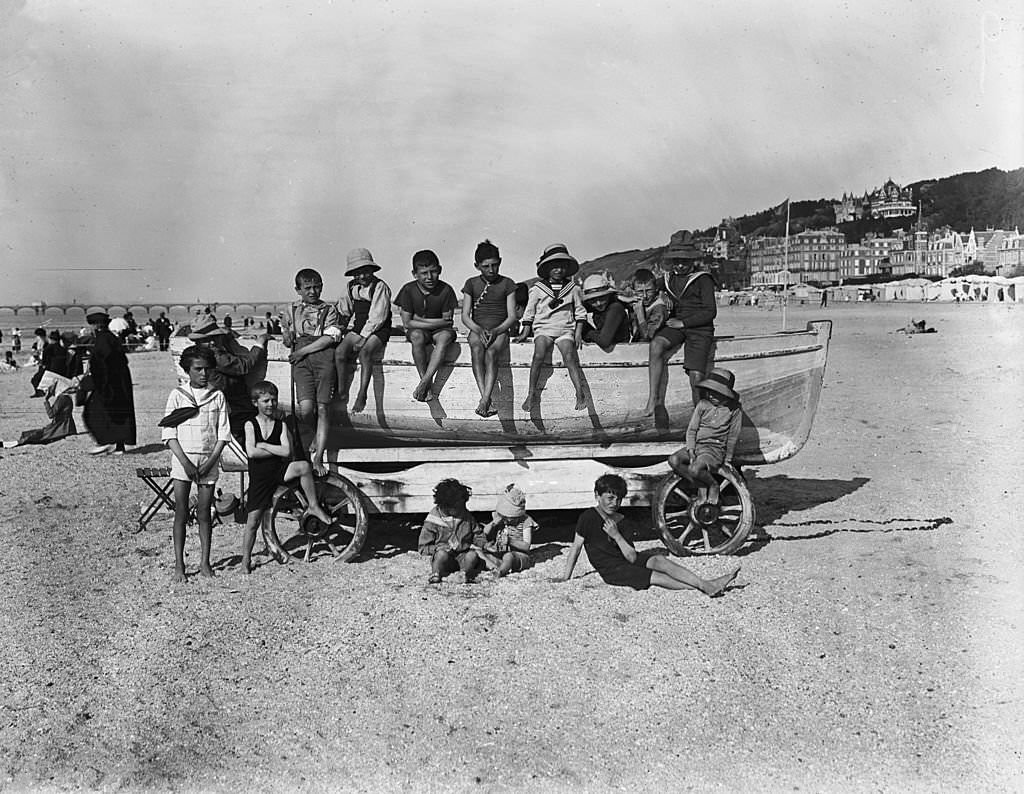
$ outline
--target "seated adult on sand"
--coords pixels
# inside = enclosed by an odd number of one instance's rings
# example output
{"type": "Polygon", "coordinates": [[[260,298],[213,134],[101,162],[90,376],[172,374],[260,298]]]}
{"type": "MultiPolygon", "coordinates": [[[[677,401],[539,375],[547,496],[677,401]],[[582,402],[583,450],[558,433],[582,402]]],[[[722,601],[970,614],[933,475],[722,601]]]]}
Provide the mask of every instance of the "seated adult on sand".
{"type": "Polygon", "coordinates": [[[358,413],[364,410],[375,359],[379,359],[382,355],[390,335],[392,323],[391,292],[389,286],[375,275],[381,268],[375,263],[369,249],[355,248],[347,254],[348,269],[345,273],[351,280],[337,305],[344,334],[335,351],[335,361],[337,373],[337,399],[344,404],[348,404],[351,367],[357,357],[360,367],[360,384],[351,412],[358,413]]]}
{"type": "Polygon", "coordinates": [[[714,319],[717,313],[714,279],[710,274],[698,268],[703,255],[688,231],[675,234],[663,257],[672,269],[665,276],[665,292],[672,302],[672,312],[664,327],[657,331],[651,341],[649,351],[649,397],[645,412],[652,415],[663,403],[666,386],[666,366],[670,358],[682,347],[684,352],[684,366],[690,380],[692,400],[695,406],[699,399],[697,384],[703,379],[709,367],[714,338],[714,319]]]}
{"type": "Polygon", "coordinates": [[[53,381],[43,396],[43,405],[50,422],[45,427],[24,431],[17,441],[0,442],[0,447],[11,447],[36,444],[41,445],[47,444],[78,433],[73,416],[73,404],[72,395],[78,390],[79,378],[69,380],[61,379],[60,385],[61,391],[57,395],[58,381],[53,381]]]}
{"type": "Polygon", "coordinates": [[[592,320],[584,326],[583,341],[596,344],[605,352],[609,352],[619,343],[629,341],[632,323],[628,306],[618,299],[618,292],[603,274],[592,274],[585,278],[582,289],[582,301],[592,320]]]}
{"type": "Polygon", "coordinates": [[[452,287],[440,279],[442,269],[437,255],[432,250],[422,250],[415,253],[412,260],[414,280],[405,284],[394,300],[399,309],[406,335],[412,347],[412,354],[420,379],[411,396],[417,401],[428,402],[436,399],[437,393],[434,382],[434,376],[444,360],[447,349],[455,341],[454,310],[460,305],[452,287]]]}

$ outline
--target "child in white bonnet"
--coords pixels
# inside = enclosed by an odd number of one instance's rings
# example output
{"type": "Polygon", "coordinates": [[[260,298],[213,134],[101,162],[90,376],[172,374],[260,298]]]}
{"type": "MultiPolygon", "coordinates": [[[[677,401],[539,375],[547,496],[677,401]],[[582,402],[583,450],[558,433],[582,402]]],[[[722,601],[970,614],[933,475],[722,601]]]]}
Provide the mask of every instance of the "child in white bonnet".
{"type": "Polygon", "coordinates": [[[495,578],[500,578],[511,572],[519,572],[531,567],[533,562],[530,552],[533,531],[540,525],[526,513],[526,495],[515,485],[510,483],[499,496],[490,522],[481,529],[485,541],[479,552],[489,569],[494,571],[495,578]]]}

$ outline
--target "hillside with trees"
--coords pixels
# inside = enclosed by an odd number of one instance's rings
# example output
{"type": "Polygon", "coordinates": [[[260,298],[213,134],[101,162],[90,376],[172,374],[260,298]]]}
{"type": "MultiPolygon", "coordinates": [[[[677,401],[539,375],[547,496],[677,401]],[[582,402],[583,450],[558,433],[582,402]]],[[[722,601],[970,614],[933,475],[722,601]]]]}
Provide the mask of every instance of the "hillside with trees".
{"type": "MultiPolygon", "coordinates": [[[[947,225],[958,231],[1024,228],[1024,167],[1007,172],[992,168],[979,172],[967,172],[939,179],[917,181],[910,184],[914,203],[920,202],[922,222],[930,231],[947,225]]],[[[848,242],[858,242],[868,234],[888,235],[897,229],[910,229],[917,221],[917,216],[888,219],[866,219],[836,225],[833,205],[838,199],[821,198],[810,200],[793,200],[790,206],[790,235],[806,230],[835,227],[844,233],[848,242]]],[[[607,271],[620,285],[637,267],[651,267],[659,263],[664,246],[607,254],[581,266],[582,274],[607,271]]],[[[783,204],[729,220],[743,236],[784,236],[786,228],[786,210],[783,204]]],[[[693,231],[696,238],[714,238],[717,227],[693,231]]]]}

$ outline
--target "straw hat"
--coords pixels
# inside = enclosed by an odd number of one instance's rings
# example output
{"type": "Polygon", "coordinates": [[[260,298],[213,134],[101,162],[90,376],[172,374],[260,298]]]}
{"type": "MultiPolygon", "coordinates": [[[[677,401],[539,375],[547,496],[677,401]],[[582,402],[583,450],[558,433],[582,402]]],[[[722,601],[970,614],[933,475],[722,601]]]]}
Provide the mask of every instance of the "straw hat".
{"type": "Polygon", "coordinates": [[[498,498],[495,511],[503,517],[512,518],[516,518],[525,515],[526,496],[515,484],[510,484],[498,498]]]}
{"type": "Polygon", "coordinates": [[[567,278],[575,275],[579,269],[579,262],[570,255],[565,244],[558,243],[547,246],[544,250],[536,265],[538,274],[541,278],[547,278],[551,267],[556,263],[561,263],[567,278]]]}
{"type": "Polygon", "coordinates": [[[373,272],[379,271],[381,268],[374,261],[371,252],[365,248],[355,248],[347,253],[347,269],[344,276],[355,276],[358,272],[366,270],[373,272]]]}
{"type": "Polygon", "coordinates": [[[604,274],[591,274],[584,280],[582,289],[584,302],[611,295],[616,295],[617,291],[604,274]]]}
{"type": "Polygon", "coordinates": [[[734,373],[728,370],[721,368],[714,368],[706,377],[697,384],[697,388],[713,391],[726,397],[733,400],[739,401],[740,395],[733,388],[735,381],[734,373]]]}

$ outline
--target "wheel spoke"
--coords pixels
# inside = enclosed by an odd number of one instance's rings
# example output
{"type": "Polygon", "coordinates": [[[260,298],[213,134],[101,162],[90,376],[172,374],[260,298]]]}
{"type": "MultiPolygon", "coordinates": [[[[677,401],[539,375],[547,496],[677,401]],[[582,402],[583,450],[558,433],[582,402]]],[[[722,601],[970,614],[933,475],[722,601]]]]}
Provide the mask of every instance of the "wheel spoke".
{"type": "Polygon", "coordinates": [[[684,544],[687,538],[696,527],[696,523],[689,521],[686,527],[683,532],[679,535],[677,539],[680,544],[684,544]]]}
{"type": "Polygon", "coordinates": [[[722,478],[719,486],[720,490],[720,494],[728,490],[733,487],[733,482],[727,478],[722,478]]]}
{"type": "Polygon", "coordinates": [[[706,552],[710,552],[712,547],[711,546],[709,537],[706,528],[702,527],[701,532],[703,538],[704,548],[706,552]]]}
{"type": "Polygon", "coordinates": [[[676,485],[672,490],[672,494],[677,496],[687,507],[692,501],[692,497],[681,489],[679,485],[676,485]]]}

